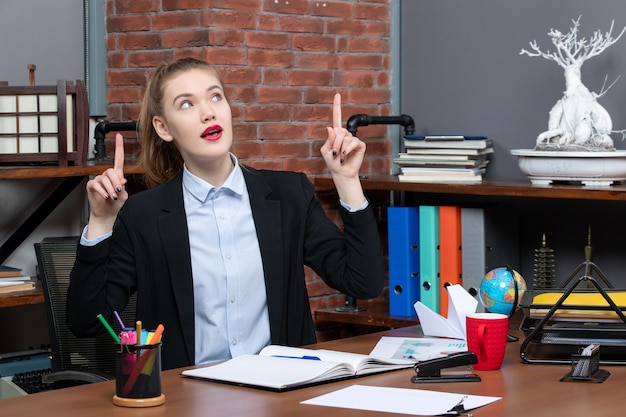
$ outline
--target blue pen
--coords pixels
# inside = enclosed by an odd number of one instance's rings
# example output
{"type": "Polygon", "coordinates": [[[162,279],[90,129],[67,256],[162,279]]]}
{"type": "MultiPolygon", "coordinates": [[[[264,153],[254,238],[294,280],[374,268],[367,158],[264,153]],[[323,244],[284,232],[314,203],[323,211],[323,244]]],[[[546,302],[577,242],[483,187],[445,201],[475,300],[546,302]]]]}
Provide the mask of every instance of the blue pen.
{"type": "Polygon", "coordinates": [[[278,355],[274,355],[274,357],[285,358],[299,359],[312,360],[316,360],[320,361],[321,360],[319,357],[313,356],[303,355],[305,356],[288,356],[278,355]]]}

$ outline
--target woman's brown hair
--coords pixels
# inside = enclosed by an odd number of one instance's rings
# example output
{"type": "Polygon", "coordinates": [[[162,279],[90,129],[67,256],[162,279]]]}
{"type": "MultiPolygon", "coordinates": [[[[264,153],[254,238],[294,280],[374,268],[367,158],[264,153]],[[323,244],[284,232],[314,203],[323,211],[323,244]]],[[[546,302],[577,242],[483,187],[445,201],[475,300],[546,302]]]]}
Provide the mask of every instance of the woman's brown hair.
{"type": "Polygon", "coordinates": [[[215,75],[219,81],[223,85],[222,79],[216,69],[204,61],[193,58],[183,58],[176,61],[160,65],[149,80],[142,103],[139,120],[139,131],[141,139],[140,160],[144,168],[146,186],[152,187],[173,179],[182,168],[184,162],[181,155],[174,142],[166,142],[159,137],[152,124],[152,117],[163,114],[162,103],[165,83],[177,74],[197,68],[205,69],[215,75]]]}

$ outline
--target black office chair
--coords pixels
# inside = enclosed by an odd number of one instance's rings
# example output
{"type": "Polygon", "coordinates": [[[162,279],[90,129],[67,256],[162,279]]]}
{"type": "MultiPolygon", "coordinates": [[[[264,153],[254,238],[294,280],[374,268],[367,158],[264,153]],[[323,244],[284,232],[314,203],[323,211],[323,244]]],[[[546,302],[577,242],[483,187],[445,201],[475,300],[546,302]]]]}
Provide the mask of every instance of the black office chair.
{"type": "MultiPolygon", "coordinates": [[[[58,238],[46,238],[34,245],[44,294],[51,349],[51,372],[43,377],[43,383],[54,383],[55,388],[70,386],[113,379],[115,374],[115,345],[108,333],[104,333],[95,338],[78,338],[69,330],[66,324],[66,298],[70,280],[70,273],[74,264],[79,237],[62,237],[58,238]]],[[[125,323],[135,323],[136,297],[134,294],[125,310],[119,314],[125,323]]]]}

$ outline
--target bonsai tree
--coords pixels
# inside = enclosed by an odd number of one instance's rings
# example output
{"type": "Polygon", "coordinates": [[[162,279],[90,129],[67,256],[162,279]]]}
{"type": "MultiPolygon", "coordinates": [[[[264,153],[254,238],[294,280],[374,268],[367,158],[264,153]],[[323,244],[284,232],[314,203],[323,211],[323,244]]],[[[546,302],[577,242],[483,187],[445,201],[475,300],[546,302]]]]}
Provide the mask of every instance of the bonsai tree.
{"type": "MultiPolygon", "coordinates": [[[[548,129],[537,136],[535,150],[584,151],[610,151],[615,150],[610,134],[613,133],[611,117],[604,107],[599,104],[597,99],[608,91],[604,84],[601,93],[591,92],[581,81],[581,67],[586,60],[598,55],[619,40],[625,31],[626,26],[617,37],[612,37],[613,21],[608,32],[595,31],[590,39],[578,38],[580,17],[572,21],[574,25],[569,32],[564,34],[552,28],[548,34],[556,48],[555,52],[542,52],[535,41],[530,42],[531,51],[522,49],[520,53],[533,57],[537,56],[554,61],[564,70],[566,88],[562,98],[558,100],[549,113],[548,129]]],[[[615,132],[624,134],[624,130],[615,132]]]]}

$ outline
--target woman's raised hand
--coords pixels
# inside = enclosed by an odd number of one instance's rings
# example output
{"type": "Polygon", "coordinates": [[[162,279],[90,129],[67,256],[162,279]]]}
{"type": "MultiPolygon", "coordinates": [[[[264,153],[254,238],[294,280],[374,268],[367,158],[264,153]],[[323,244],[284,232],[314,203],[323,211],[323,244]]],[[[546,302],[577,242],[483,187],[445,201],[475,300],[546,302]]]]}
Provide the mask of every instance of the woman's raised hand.
{"type": "Polygon", "coordinates": [[[87,239],[92,239],[106,233],[111,231],[117,215],[119,211],[129,196],[124,188],[127,181],[124,177],[124,150],[123,137],[119,132],[116,136],[115,147],[114,166],[87,182],[86,189],[90,207],[90,213],[88,233],[87,239]]]}

